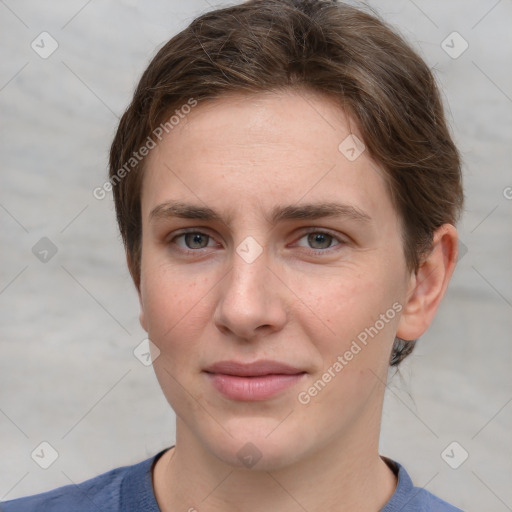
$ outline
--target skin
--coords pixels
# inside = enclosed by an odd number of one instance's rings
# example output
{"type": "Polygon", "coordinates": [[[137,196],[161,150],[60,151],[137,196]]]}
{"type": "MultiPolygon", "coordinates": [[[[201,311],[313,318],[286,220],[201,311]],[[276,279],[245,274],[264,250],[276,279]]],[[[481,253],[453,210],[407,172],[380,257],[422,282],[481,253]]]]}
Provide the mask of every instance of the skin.
{"type": "Polygon", "coordinates": [[[161,456],[153,471],[154,491],[161,510],[237,511],[380,510],[395,491],[396,477],[378,454],[378,444],[383,400],[391,347],[395,336],[415,340],[427,329],[445,292],[456,262],[457,232],[449,223],[436,230],[433,248],[416,273],[408,270],[404,256],[400,220],[393,206],[381,170],[366,151],[351,162],[337,148],[351,132],[362,139],[355,122],[328,98],[313,92],[289,91],[251,95],[232,94],[197,105],[148,156],[142,192],[142,255],[139,291],[141,324],[161,354],[154,360],[155,373],[166,397],[177,416],[176,447],[161,456]],[[266,400],[253,402],[228,400],[211,385],[202,369],[222,359],[249,362],[270,358],[307,371],[299,383],[266,400]],[[358,335],[398,302],[401,309],[308,404],[299,403],[297,394],[309,388],[351,345],[358,335]],[[268,218],[273,207],[330,201],[343,203],[363,211],[370,220],[350,218],[288,219],[272,225],[268,218]],[[171,200],[211,207],[222,215],[222,220],[185,219],[150,213],[157,207],[171,200]],[[264,251],[250,264],[235,251],[251,235],[264,251]],[[246,467],[236,454],[250,441],[262,456],[252,468],[246,467]],[[186,227],[203,234],[202,238],[179,236],[186,227]],[[332,235],[319,240],[309,232],[332,235]]]}

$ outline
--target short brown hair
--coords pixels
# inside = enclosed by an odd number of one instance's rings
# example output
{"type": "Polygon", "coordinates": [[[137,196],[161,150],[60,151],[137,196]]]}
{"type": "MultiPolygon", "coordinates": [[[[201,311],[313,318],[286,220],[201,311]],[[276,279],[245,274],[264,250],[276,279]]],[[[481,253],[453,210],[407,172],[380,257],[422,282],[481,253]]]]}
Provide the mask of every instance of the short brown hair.
{"type": "MultiPolygon", "coordinates": [[[[143,74],[128,108],[122,117],[110,151],[110,180],[112,184],[118,223],[127,253],[130,272],[137,287],[140,283],[141,237],[142,233],[141,198],[144,158],[134,163],[132,170],[125,165],[176,108],[191,102],[217,98],[229,92],[253,93],[294,88],[305,88],[331,97],[355,118],[370,156],[384,169],[391,198],[401,220],[404,254],[409,269],[416,270],[431,245],[433,232],[444,223],[456,224],[462,208],[463,198],[460,158],[446,125],[441,98],[432,73],[421,57],[374,13],[369,13],[334,0],[251,0],[241,4],[205,13],[166,43],[158,52],[143,74]]],[[[396,339],[389,364],[396,365],[413,350],[414,342],[396,339]]]]}

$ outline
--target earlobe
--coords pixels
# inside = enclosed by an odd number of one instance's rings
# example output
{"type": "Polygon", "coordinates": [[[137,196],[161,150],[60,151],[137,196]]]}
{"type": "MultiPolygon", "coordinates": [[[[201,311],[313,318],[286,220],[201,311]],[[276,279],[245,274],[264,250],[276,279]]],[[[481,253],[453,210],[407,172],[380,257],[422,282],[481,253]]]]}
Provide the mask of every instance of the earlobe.
{"type": "Polygon", "coordinates": [[[458,238],[456,228],[450,224],[444,224],[435,231],[431,251],[422,261],[416,273],[411,275],[411,283],[397,330],[396,336],[406,340],[414,340],[420,337],[425,332],[432,321],[445,293],[456,265],[457,257],[457,242],[458,238]]]}
{"type": "Polygon", "coordinates": [[[144,331],[148,332],[148,330],[146,324],[143,310],[141,305],[141,309],[139,315],[139,321],[141,326],[144,330],[144,331]]]}
{"type": "Polygon", "coordinates": [[[145,319],[143,299],[142,300],[141,280],[140,273],[134,273],[135,266],[132,258],[128,250],[126,252],[126,259],[128,268],[137,292],[138,296],[140,309],[139,318],[139,322],[142,328],[147,332],[148,331],[145,319]]]}
{"type": "Polygon", "coordinates": [[[142,328],[147,332],[148,332],[144,311],[144,305],[143,303],[141,290],[139,285],[138,289],[137,287],[139,301],[140,309],[139,318],[139,322],[142,328]]]}

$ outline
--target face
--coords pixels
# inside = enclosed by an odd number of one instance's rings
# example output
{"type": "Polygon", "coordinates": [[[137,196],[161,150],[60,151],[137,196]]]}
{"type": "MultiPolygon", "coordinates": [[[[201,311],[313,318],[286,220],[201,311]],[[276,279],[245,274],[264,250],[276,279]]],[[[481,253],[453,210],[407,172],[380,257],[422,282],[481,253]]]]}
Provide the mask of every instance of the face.
{"type": "Polygon", "coordinates": [[[290,92],[227,96],[198,105],[149,154],[142,192],[143,228],[140,293],[142,325],[161,354],[153,361],[157,378],[178,419],[178,433],[225,463],[241,467],[245,453],[262,457],[258,467],[276,469],[338,444],[377,443],[383,392],[391,349],[409,286],[398,215],[392,205],[382,173],[365,150],[354,160],[361,148],[345,140],[351,133],[362,139],[354,120],[347,117],[331,100],[317,94],[290,92]]]}

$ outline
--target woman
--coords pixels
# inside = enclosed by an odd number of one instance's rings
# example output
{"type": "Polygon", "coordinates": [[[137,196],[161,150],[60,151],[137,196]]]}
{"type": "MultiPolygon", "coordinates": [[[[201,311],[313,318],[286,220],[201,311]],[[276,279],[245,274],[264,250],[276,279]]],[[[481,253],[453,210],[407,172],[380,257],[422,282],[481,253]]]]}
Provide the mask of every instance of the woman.
{"type": "Polygon", "coordinates": [[[141,304],[140,322],[148,334],[155,371],[163,392],[177,416],[176,445],[137,465],[119,468],[77,485],[3,503],[4,512],[33,510],[188,511],[280,510],[450,511],[459,510],[412,483],[403,465],[379,454],[378,443],[388,365],[399,365],[431,323],[447,287],[457,260],[457,222],[463,202],[459,155],[447,129],[439,95],[432,73],[419,56],[377,17],[347,5],[325,0],[256,0],[203,14],[167,43],[149,64],[119,125],[111,150],[108,190],[113,190],[119,227],[125,244],[128,264],[141,304]]]}

